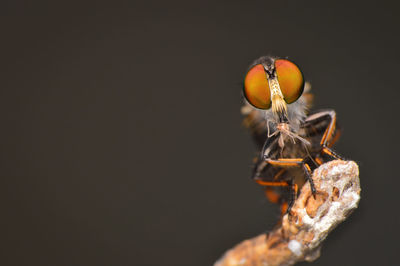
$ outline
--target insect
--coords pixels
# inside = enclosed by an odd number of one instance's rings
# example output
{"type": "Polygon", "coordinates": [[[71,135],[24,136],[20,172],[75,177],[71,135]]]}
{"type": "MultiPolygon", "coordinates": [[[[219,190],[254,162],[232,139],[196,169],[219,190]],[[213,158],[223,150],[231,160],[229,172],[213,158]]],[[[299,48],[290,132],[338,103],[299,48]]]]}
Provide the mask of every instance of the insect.
{"type": "Polygon", "coordinates": [[[330,148],[340,136],[340,131],[336,125],[336,114],[334,110],[325,110],[308,115],[308,110],[312,103],[311,85],[305,81],[302,73],[296,64],[286,59],[268,56],[264,56],[256,60],[251,64],[245,77],[243,92],[246,102],[241,111],[245,116],[244,124],[250,129],[261,154],[256,160],[252,178],[259,184],[265,187],[266,196],[272,202],[281,204],[282,214],[289,213],[297,196],[299,190],[308,180],[314,198],[317,192],[311,176],[314,169],[325,162],[334,159],[343,159],[330,148]],[[289,196],[285,196],[282,192],[283,187],[288,188],[289,196]]]}

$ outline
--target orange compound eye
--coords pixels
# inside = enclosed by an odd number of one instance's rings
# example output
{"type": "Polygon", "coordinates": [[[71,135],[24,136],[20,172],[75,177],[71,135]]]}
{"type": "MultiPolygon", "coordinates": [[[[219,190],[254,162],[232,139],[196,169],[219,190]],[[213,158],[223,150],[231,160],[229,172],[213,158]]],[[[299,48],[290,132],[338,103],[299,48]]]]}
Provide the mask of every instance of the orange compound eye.
{"type": "Polygon", "coordinates": [[[287,60],[283,59],[277,59],[275,62],[275,67],[280,88],[286,102],[289,104],[294,102],[302,95],[304,87],[304,79],[302,74],[299,68],[293,63],[287,60]]]}
{"type": "Polygon", "coordinates": [[[255,107],[261,109],[269,109],[271,105],[270,91],[268,83],[267,75],[262,65],[258,64],[251,68],[246,75],[244,82],[244,95],[249,103],[255,107]]]}

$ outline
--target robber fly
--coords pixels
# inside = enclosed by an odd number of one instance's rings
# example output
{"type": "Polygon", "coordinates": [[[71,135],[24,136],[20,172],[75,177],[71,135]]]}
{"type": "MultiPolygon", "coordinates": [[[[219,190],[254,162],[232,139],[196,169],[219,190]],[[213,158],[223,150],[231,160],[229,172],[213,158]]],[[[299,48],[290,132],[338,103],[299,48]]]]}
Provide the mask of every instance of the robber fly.
{"type": "Polygon", "coordinates": [[[310,85],[304,81],[304,77],[297,65],[287,59],[265,56],[256,60],[251,64],[245,77],[243,93],[246,100],[245,106],[241,109],[245,117],[244,123],[251,131],[260,151],[260,155],[256,160],[252,178],[259,184],[265,187],[266,196],[270,201],[281,204],[283,213],[289,213],[297,196],[299,189],[308,180],[313,196],[317,193],[311,176],[314,169],[325,162],[334,159],[342,158],[330,148],[339,137],[340,133],[336,126],[336,114],[334,110],[325,110],[309,115],[308,110],[312,101],[312,96],[310,92],[310,85]],[[288,187],[290,194],[289,199],[283,195],[277,187],[288,187]]]}

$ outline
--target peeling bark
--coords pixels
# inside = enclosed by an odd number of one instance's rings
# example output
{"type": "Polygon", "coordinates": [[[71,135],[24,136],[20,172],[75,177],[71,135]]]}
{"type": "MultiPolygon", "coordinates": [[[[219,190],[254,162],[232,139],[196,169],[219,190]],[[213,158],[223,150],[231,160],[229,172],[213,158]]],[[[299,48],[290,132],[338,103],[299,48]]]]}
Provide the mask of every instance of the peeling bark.
{"type": "Polygon", "coordinates": [[[249,265],[263,265],[267,266],[286,265],[292,265],[300,261],[313,261],[319,257],[321,244],[327,236],[337,225],[345,220],[358,205],[360,198],[360,189],[359,172],[357,164],[351,161],[343,161],[337,160],[323,164],[313,172],[313,178],[317,193],[315,199],[312,195],[308,182],[302,188],[299,196],[294,203],[291,213],[283,216],[279,227],[267,234],[263,234],[248,240],[243,241],[233,248],[225,253],[222,258],[213,265],[218,266],[249,265]]]}

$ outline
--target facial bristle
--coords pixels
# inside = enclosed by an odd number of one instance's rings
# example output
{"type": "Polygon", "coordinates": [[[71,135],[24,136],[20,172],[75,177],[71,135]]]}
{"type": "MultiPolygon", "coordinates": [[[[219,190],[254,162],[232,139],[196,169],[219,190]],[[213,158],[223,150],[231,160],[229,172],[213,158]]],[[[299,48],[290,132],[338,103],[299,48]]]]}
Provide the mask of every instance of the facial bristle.
{"type": "Polygon", "coordinates": [[[276,94],[272,96],[272,111],[276,114],[281,113],[285,113],[287,116],[287,107],[286,103],[283,99],[279,94],[276,94]]]}

